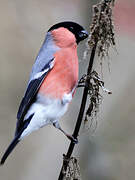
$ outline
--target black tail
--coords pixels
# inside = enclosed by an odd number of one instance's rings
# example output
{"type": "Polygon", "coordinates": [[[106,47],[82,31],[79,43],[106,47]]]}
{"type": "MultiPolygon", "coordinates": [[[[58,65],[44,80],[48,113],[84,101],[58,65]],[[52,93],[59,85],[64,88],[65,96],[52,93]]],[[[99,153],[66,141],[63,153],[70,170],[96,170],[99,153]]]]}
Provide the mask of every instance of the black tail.
{"type": "Polygon", "coordinates": [[[5,161],[9,155],[15,147],[19,142],[19,137],[21,136],[16,136],[11,143],[4,154],[1,160],[0,165],[3,165],[5,161]]]}

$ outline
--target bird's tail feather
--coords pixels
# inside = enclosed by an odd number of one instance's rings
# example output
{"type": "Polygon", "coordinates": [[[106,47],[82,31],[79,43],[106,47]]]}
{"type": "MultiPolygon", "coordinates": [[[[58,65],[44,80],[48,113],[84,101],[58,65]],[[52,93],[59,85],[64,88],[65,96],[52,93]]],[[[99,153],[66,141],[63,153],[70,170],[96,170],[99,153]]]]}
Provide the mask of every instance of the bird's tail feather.
{"type": "Polygon", "coordinates": [[[0,162],[0,165],[3,165],[5,161],[9,155],[13,150],[18,143],[19,143],[20,139],[19,139],[21,136],[23,132],[27,127],[30,122],[30,121],[32,118],[34,114],[34,112],[31,116],[30,114],[30,117],[24,121],[24,122],[22,126],[20,130],[19,128],[19,132],[18,129],[16,130],[14,139],[13,140],[9,146],[8,147],[2,158],[0,162]]]}
{"type": "Polygon", "coordinates": [[[19,137],[21,136],[16,136],[8,147],[3,156],[0,162],[0,166],[1,164],[2,166],[9,155],[13,150],[15,147],[19,142],[19,137]]]}

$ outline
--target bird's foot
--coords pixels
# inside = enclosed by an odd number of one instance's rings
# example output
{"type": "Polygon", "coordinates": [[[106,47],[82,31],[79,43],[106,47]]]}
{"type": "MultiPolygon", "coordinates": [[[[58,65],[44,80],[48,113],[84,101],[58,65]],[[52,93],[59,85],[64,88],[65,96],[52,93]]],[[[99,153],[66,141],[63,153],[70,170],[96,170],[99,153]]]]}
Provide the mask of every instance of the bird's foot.
{"type": "Polygon", "coordinates": [[[65,136],[75,144],[79,143],[78,142],[78,139],[73,137],[72,135],[66,133],[61,127],[58,121],[57,121],[53,123],[53,126],[57,128],[63,133],[65,134],[63,135],[67,135],[65,136]]]}
{"type": "Polygon", "coordinates": [[[73,137],[72,135],[66,134],[67,138],[73,142],[74,144],[78,144],[78,139],[73,137]]]}

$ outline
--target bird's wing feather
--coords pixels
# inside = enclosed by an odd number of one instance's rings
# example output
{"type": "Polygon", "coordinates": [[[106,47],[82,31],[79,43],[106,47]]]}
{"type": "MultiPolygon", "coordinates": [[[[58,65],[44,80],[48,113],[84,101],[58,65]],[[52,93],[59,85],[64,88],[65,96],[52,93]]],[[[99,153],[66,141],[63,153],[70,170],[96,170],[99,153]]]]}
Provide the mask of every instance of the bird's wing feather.
{"type": "Polygon", "coordinates": [[[32,68],[32,72],[31,72],[30,76],[26,90],[25,94],[22,100],[18,111],[17,116],[18,121],[17,122],[15,135],[18,133],[23,126],[24,117],[26,114],[33,101],[36,99],[36,95],[44,79],[53,66],[54,58],[54,53],[59,49],[53,42],[50,32],[48,32],[41,48],[34,64],[32,68]]]}
{"type": "Polygon", "coordinates": [[[51,59],[49,63],[45,65],[45,66],[39,73],[35,74],[34,78],[32,79],[31,80],[29,83],[24,96],[21,102],[17,115],[17,119],[22,119],[20,118],[24,117],[25,113],[25,110],[29,108],[28,107],[31,103],[31,102],[37,93],[37,90],[38,92],[40,86],[42,83],[42,82],[46,76],[48,72],[52,69],[53,65],[52,64],[54,63],[51,63],[55,60],[53,59],[51,59]]]}
{"type": "Polygon", "coordinates": [[[38,74],[34,76],[36,77],[32,79],[29,83],[27,89],[23,98],[20,105],[17,115],[17,120],[18,118],[16,129],[16,133],[14,134],[19,134],[17,133],[21,130],[21,126],[22,127],[24,123],[23,124],[24,117],[26,114],[30,106],[34,101],[36,99],[36,95],[43,81],[48,73],[53,67],[53,65],[54,59],[51,59],[49,63],[45,65],[45,66],[42,70],[41,72],[37,73],[38,74]]]}

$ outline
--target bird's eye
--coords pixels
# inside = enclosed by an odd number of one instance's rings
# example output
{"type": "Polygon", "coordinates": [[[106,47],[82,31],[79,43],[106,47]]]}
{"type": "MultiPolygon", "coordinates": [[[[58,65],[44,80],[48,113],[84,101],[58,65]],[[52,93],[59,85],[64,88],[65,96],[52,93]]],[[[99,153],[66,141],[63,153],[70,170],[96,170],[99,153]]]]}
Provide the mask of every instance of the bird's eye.
{"type": "Polygon", "coordinates": [[[75,28],[71,27],[70,26],[70,30],[73,30],[75,28]]]}

